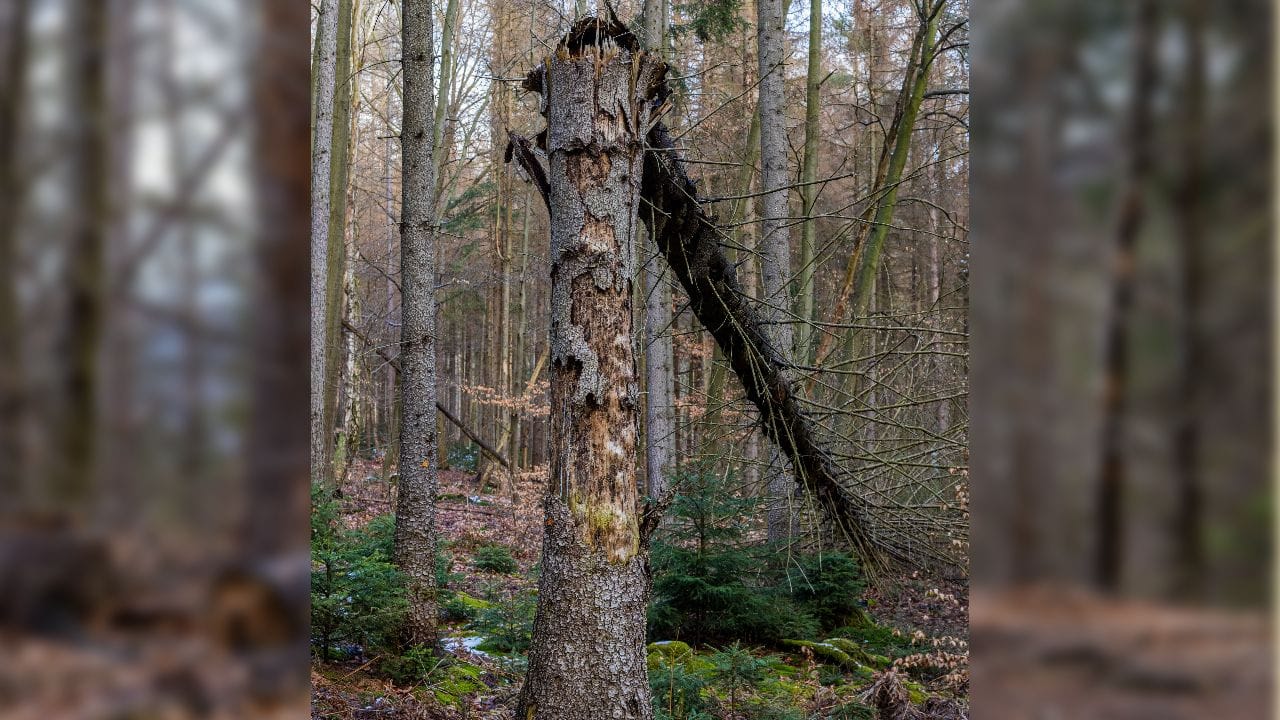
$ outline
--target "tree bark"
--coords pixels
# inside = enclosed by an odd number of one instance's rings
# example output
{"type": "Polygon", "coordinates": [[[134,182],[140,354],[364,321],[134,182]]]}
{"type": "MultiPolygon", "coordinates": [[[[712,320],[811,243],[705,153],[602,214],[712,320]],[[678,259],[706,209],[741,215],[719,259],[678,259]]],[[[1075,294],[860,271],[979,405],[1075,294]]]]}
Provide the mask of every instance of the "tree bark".
{"type": "Polygon", "coordinates": [[[410,606],[407,633],[411,643],[433,646],[436,642],[435,550],[435,497],[437,493],[438,446],[436,440],[435,249],[436,213],[433,151],[434,67],[432,3],[428,0],[405,0],[402,11],[403,55],[403,118],[401,126],[402,168],[401,268],[402,311],[400,360],[401,370],[401,412],[399,462],[400,482],[397,500],[394,548],[395,561],[406,577],[410,606]]]}
{"type": "MultiPolygon", "coordinates": [[[[673,341],[670,329],[672,318],[672,296],[670,284],[664,277],[664,262],[658,253],[651,233],[647,232],[642,254],[647,260],[643,264],[643,293],[645,300],[644,346],[645,350],[645,390],[646,492],[651,497],[660,497],[667,487],[670,473],[674,469],[676,428],[674,418],[673,341]]],[[[645,0],[643,12],[644,43],[659,55],[664,42],[665,16],[662,0],[645,0]]]]}
{"type": "MultiPolygon", "coordinates": [[[[788,288],[791,272],[789,232],[786,225],[788,176],[785,113],[784,26],[783,0],[757,0],[757,11],[761,180],[761,281],[767,328],[774,345],[783,353],[784,360],[790,361],[793,334],[788,311],[790,307],[788,288]]],[[[769,505],[767,522],[769,540],[789,538],[792,533],[791,489],[794,485],[782,454],[775,451],[770,456],[768,487],[769,505]]]]}
{"type": "Polygon", "coordinates": [[[795,343],[797,363],[807,365],[812,363],[813,322],[814,318],[816,222],[813,217],[817,197],[820,187],[816,184],[818,168],[818,147],[820,132],[820,99],[822,43],[822,0],[810,0],[810,18],[806,82],[805,138],[804,142],[800,192],[805,220],[802,229],[798,280],[796,313],[800,322],[795,343]]]}
{"type": "Polygon", "coordinates": [[[328,487],[329,438],[325,437],[326,368],[328,357],[326,336],[328,312],[327,273],[330,218],[332,157],[338,18],[338,0],[322,0],[317,23],[315,56],[318,62],[313,70],[315,103],[312,133],[311,215],[311,307],[310,374],[311,378],[311,483],[328,487]]]}
{"type": "Polygon", "coordinates": [[[353,148],[351,144],[352,98],[355,88],[352,79],[352,0],[338,0],[335,50],[334,91],[332,114],[332,139],[330,144],[329,207],[325,265],[324,370],[321,388],[323,399],[321,435],[325,450],[323,471],[326,482],[333,482],[338,469],[334,464],[334,452],[343,361],[341,323],[345,312],[344,283],[346,259],[346,240],[348,180],[353,148]]]}
{"type": "Polygon", "coordinates": [[[644,648],[645,616],[649,591],[648,557],[636,484],[638,403],[632,320],[632,305],[644,134],[650,122],[652,92],[658,88],[666,66],[643,50],[621,23],[581,19],[525,86],[544,92],[550,174],[539,181],[550,207],[552,275],[551,363],[552,469],[545,505],[543,568],[527,678],[515,716],[527,720],[592,720],[603,717],[647,720],[652,714],[644,648]]]}

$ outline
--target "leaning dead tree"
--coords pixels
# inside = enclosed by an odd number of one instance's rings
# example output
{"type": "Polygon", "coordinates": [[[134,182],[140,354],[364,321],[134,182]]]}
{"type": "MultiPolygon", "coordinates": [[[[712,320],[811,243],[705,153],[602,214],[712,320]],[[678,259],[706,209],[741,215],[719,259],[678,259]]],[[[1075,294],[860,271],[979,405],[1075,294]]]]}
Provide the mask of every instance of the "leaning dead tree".
{"type": "MultiPolygon", "coordinates": [[[[929,540],[912,531],[908,508],[892,506],[858,492],[857,480],[842,467],[801,403],[792,365],[768,331],[756,303],[742,290],[734,265],[721,246],[724,234],[713,216],[705,210],[661,115],[669,109],[664,66],[651,93],[641,186],[641,221],[652,226],[659,249],[689,298],[691,312],[715,340],[744,389],[745,398],[759,410],[764,433],[787,455],[796,471],[795,478],[861,557],[872,564],[896,561],[914,565],[945,558],[929,540]]],[[[548,126],[535,140],[511,134],[506,159],[515,161],[539,190],[555,222],[556,210],[547,173],[536,150],[547,151],[548,139],[562,132],[553,113],[548,126]]],[[[640,51],[638,41],[620,22],[587,19],[578,22],[568,35],[593,44],[597,33],[606,41],[633,53],[640,51]]],[[[529,73],[522,87],[543,94],[543,111],[547,112],[548,70],[544,63],[529,73]]]]}

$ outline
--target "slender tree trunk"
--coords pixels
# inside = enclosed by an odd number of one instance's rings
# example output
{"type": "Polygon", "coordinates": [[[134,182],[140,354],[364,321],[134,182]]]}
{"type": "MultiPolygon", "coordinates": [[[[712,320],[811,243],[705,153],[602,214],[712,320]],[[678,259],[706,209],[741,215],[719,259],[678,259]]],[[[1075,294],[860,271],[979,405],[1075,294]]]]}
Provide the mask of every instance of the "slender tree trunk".
{"type": "Polygon", "coordinates": [[[317,25],[315,56],[319,62],[313,67],[315,92],[314,121],[312,130],[311,301],[310,373],[311,377],[311,433],[312,483],[330,487],[329,467],[330,439],[325,436],[325,420],[327,365],[328,273],[328,245],[330,222],[331,182],[334,123],[334,101],[336,89],[337,38],[339,19],[339,0],[321,0],[317,25]]]}
{"type": "Polygon", "coordinates": [[[64,271],[64,287],[68,290],[67,313],[57,348],[63,367],[59,388],[62,413],[58,417],[55,447],[61,455],[52,489],[55,501],[80,511],[92,500],[98,402],[97,363],[103,325],[102,285],[104,280],[105,236],[109,211],[108,156],[110,145],[105,114],[107,109],[106,64],[108,21],[105,3],[75,3],[69,20],[75,40],[69,70],[74,167],[72,175],[70,206],[77,209],[64,271]]]}
{"type": "MultiPolygon", "coordinates": [[[[792,344],[788,291],[791,273],[789,232],[786,225],[788,172],[785,115],[784,22],[783,0],[757,0],[757,31],[759,74],[759,95],[762,214],[760,246],[762,293],[770,335],[774,343],[790,359],[792,344]]],[[[784,456],[775,449],[770,456],[768,488],[770,503],[768,514],[768,531],[771,541],[790,537],[792,512],[791,503],[793,483],[784,456]]]]}
{"type": "Polygon", "coordinates": [[[330,150],[330,194],[325,267],[325,355],[322,391],[324,395],[322,436],[325,447],[325,482],[333,482],[340,470],[334,463],[335,438],[343,367],[341,323],[345,312],[344,283],[346,259],[347,202],[349,168],[354,154],[351,139],[352,105],[355,87],[352,78],[352,48],[353,0],[338,0],[335,64],[335,84],[333,108],[333,132],[330,150]]]}
{"type": "Polygon", "coordinates": [[[647,543],[642,533],[636,481],[637,426],[636,365],[633,348],[632,306],[644,133],[650,119],[651,97],[665,68],[649,54],[613,42],[626,28],[588,18],[580,21],[527,85],[546,93],[552,271],[551,328],[552,357],[551,380],[552,467],[547,496],[542,576],[527,677],[516,715],[523,720],[590,720],[612,718],[648,720],[652,715],[644,649],[645,619],[649,587],[647,543]]]}
{"type": "Polygon", "coordinates": [[[1188,0],[1183,20],[1188,55],[1182,136],[1183,178],[1179,194],[1182,283],[1182,360],[1177,425],[1174,444],[1178,483],[1173,533],[1177,566],[1173,590],[1182,598],[1198,597],[1204,568],[1202,491],[1200,486],[1201,436],[1198,422],[1202,404],[1202,385],[1206,372],[1206,348],[1197,317],[1204,302],[1204,268],[1207,263],[1204,254],[1204,156],[1206,112],[1205,43],[1206,3],[1202,0],[1188,0]]]}
{"type": "Polygon", "coordinates": [[[396,510],[395,561],[406,576],[410,606],[407,632],[412,643],[433,646],[436,642],[435,556],[436,552],[435,501],[437,490],[438,446],[436,442],[435,243],[436,223],[435,186],[433,154],[434,64],[432,6],[430,0],[405,0],[402,10],[403,54],[402,186],[401,251],[401,416],[399,462],[400,482],[396,510]]]}
{"type": "Polygon", "coordinates": [[[822,0],[810,0],[810,17],[806,90],[805,137],[800,190],[805,221],[802,227],[796,313],[800,322],[795,343],[795,356],[797,363],[807,365],[812,363],[812,351],[815,289],[814,284],[815,267],[816,223],[813,217],[819,187],[816,183],[818,170],[818,146],[820,138],[820,98],[822,43],[822,0]]]}
{"type": "Polygon", "coordinates": [[[21,325],[16,287],[20,214],[19,210],[24,204],[24,187],[19,159],[22,136],[22,110],[26,96],[30,0],[15,0],[0,7],[0,144],[8,149],[0,155],[0,195],[5,199],[0,204],[0,459],[0,496],[12,499],[5,505],[12,510],[25,499],[26,454],[24,444],[26,396],[23,386],[24,375],[20,343],[21,325]]]}
{"type": "Polygon", "coordinates": [[[929,71],[935,55],[934,51],[941,14],[947,0],[936,0],[927,4],[928,14],[920,18],[920,27],[915,44],[917,50],[907,74],[910,82],[904,85],[905,92],[899,96],[906,102],[902,105],[892,144],[892,150],[884,183],[884,196],[877,205],[867,241],[858,250],[858,267],[852,298],[852,312],[855,317],[863,312],[870,297],[871,289],[880,262],[880,258],[893,218],[899,186],[911,145],[911,137],[928,84],[929,71]]]}
{"type": "Polygon", "coordinates": [[[1120,584],[1123,565],[1123,496],[1126,477],[1124,432],[1126,411],[1126,389],[1130,358],[1128,348],[1129,317],[1134,295],[1135,246],[1146,215],[1145,194],[1154,159],[1150,139],[1153,128],[1153,99],[1157,77],[1156,58],[1156,34],[1160,10],[1155,0],[1144,0],[1137,7],[1134,42],[1134,80],[1127,137],[1130,151],[1125,190],[1120,202],[1112,269],[1111,302],[1105,330],[1103,352],[1105,389],[1102,402],[1101,461],[1097,500],[1098,532],[1095,559],[1095,581],[1103,590],[1117,590],[1120,584]]]}
{"type": "MultiPolygon", "coordinates": [[[[659,497],[667,488],[669,476],[675,465],[675,441],[673,369],[673,343],[670,328],[672,317],[672,297],[670,283],[664,280],[665,261],[657,250],[650,231],[645,234],[642,290],[645,306],[644,340],[646,381],[645,410],[646,456],[646,489],[650,497],[659,497]]],[[[660,53],[664,42],[665,19],[662,0],[645,0],[643,12],[643,21],[646,46],[660,53]]]]}

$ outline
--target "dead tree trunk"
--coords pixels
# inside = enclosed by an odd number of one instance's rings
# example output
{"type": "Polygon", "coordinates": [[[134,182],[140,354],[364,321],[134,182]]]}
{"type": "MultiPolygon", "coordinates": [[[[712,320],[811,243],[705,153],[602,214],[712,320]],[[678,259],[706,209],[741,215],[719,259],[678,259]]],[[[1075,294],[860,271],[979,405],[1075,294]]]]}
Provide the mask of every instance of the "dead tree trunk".
{"type": "Polygon", "coordinates": [[[648,720],[652,715],[644,649],[645,622],[649,588],[648,555],[642,524],[637,485],[638,400],[632,306],[644,141],[652,110],[651,98],[666,68],[661,61],[643,50],[623,25],[590,18],[579,21],[533,77],[529,86],[542,92],[551,178],[538,177],[551,213],[551,382],[552,465],[545,505],[543,567],[527,677],[516,716],[528,720],[590,720],[603,717],[648,720]]]}

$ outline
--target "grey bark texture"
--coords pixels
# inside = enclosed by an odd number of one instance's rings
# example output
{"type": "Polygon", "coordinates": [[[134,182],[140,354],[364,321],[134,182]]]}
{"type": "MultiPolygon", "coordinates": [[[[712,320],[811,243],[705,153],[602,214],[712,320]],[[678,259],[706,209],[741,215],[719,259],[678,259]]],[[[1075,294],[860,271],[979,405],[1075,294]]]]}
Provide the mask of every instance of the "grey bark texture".
{"type": "Polygon", "coordinates": [[[435,555],[436,551],[435,516],[438,458],[436,412],[435,279],[434,256],[436,213],[433,153],[434,72],[432,10],[430,0],[405,0],[402,11],[403,55],[403,118],[401,128],[402,176],[401,258],[402,315],[400,356],[401,376],[401,414],[399,448],[400,485],[397,500],[394,545],[395,562],[406,576],[410,606],[407,631],[411,642],[433,646],[436,641],[435,555]]]}
{"type": "Polygon", "coordinates": [[[316,30],[315,100],[314,123],[312,130],[311,239],[311,325],[310,358],[311,392],[310,409],[312,482],[327,486],[329,440],[324,433],[326,364],[327,272],[330,207],[330,179],[334,118],[338,9],[338,0],[322,0],[316,30]]]}
{"type": "Polygon", "coordinates": [[[552,464],[545,504],[543,567],[527,677],[516,715],[523,720],[588,720],[618,718],[647,720],[652,716],[644,642],[650,571],[637,490],[638,394],[633,335],[632,304],[645,134],[650,124],[652,94],[661,86],[665,65],[645,51],[622,24],[588,18],[578,21],[558,47],[530,77],[525,87],[543,92],[549,177],[543,177],[526,144],[520,147],[522,166],[531,170],[550,207],[552,276],[551,369],[552,464]]]}
{"type": "MultiPolygon", "coordinates": [[[[786,225],[787,209],[787,143],[785,119],[784,20],[783,0],[757,0],[757,30],[759,73],[760,156],[761,164],[762,215],[760,244],[762,292],[769,333],[775,345],[790,360],[793,333],[787,316],[790,303],[787,289],[791,272],[789,232],[786,225]]],[[[775,450],[771,453],[768,480],[768,530],[771,541],[787,537],[791,535],[791,490],[794,486],[784,456],[775,450]]]]}
{"type": "MultiPolygon", "coordinates": [[[[643,266],[643,293],[645,300],[645,389],[646,486],[648,495],[655,498],[661,496],[669,484],[670,476],[675,467],[675,449],[673,340],[670,331],[672,315],[672,296],[670,283],[664,278],[665,263],[650,232],[646,232],[642,256],[650,258],[643,266]]],[[[661,55],[666,24],[664,3],[660,0],[646,0],[643,9],[644,43],[661,55]]]]}

